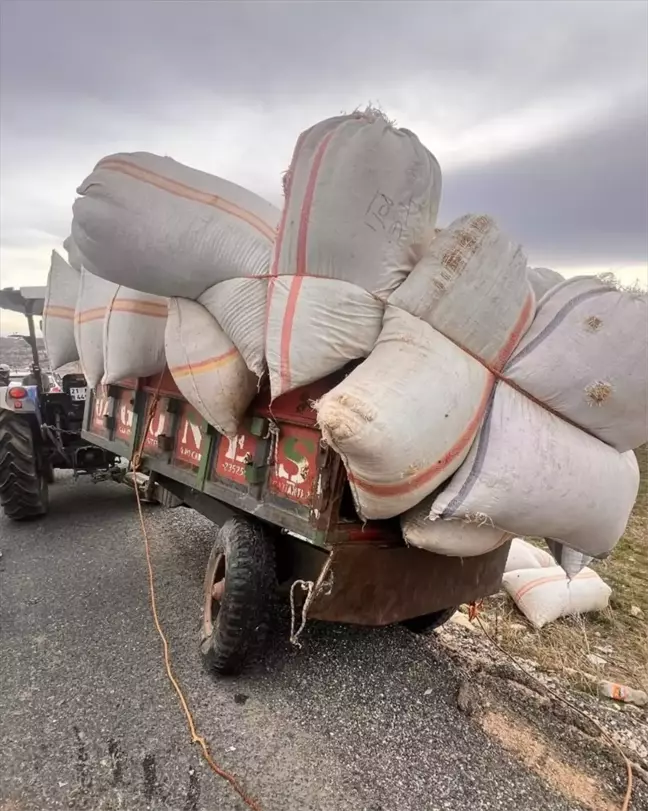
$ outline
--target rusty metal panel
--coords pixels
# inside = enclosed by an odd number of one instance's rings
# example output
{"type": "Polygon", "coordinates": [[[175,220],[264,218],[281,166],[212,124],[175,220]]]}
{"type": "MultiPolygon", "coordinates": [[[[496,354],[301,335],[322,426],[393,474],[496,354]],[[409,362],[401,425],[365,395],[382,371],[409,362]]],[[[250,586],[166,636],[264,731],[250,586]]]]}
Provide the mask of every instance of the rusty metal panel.
{"type": "Polygon", "coordinates": [[[368,625],[385,625],[478,600],[499,590],[510,543],[484,555],[470,558],[452,558],[409,547],[382,547],[375,544],[357,544],[335,547],[329,580],[332,589],[320,591],[312,604],[309,614],[312,618],[338,622],[368,625]]]}

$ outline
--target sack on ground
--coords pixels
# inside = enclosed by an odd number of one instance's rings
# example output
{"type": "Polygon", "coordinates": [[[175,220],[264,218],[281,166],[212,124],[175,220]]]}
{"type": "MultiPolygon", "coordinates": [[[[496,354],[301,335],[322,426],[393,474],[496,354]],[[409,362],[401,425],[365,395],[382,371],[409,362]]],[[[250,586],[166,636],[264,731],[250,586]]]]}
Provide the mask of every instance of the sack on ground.
{"type": "Polygon", "coordinates": [[[433,237],[440,196],[441,174],[437,161],[410,131],[395,129],[380,113],[371,110],[321,121],[302,134],[297,143],[285,183],[286,199],[274,253],[272,276],[278,277],[269,307],[267,333],[292,352],[277,352],[268,339],[268,365],[271,376],[273,397],[304,384],[309,364],[317,364],[322,377],[339,369],[351,357],[362,357],[370,348],[360,342],[354,352],[349,349],[354,320],[364,290],[369,307],[371,296],[383,303],[411,270],[418,256],[433,237]],[[316,290],[337,306],[329,327],[324,320],[315,341],[303,326],[304,318],[295,318],[296,301],[305,294],[310,277],[328,281],[330,292],[321,283],[316,290]],[[320,355],[330,336],[332,341],[342,341],[343,351],[332,351],[325,364],[320,355]],[[332,280],[347,283],[348,287],[334,285],[332,280]],[[280,295],[288,288],[291,295],[280,295]]]}
{"type": "Polygon", "coordinates": [[[234,436],[246,410],[257,392],[258,379],[247,367],[240,353],[213,317],[201,304],[187,299],[171,298],[165,336],[165,347],[168,366],[175,382],[183,396],[190,402],[207,422],[225,435],[234,436]]]}
{"type": "Polygon", "coordinates": [[[503,545],[510,538],[510,534],[488,524],[481,525],[458,520],[442,520],[432,521],[429,516],[431,504],[429,498],[425,500],[401,516],[401,527],[404,539],[408,545],[424,549],[433,553],[453,557],[471,557],[485,554],[503,545]]]}
{"type": "Polygon", "coordinates": [[[80,283],[80,274],[63,259],[56,251],[52,251],[43,316],[43,333],[47,355],[53,370],[79,359],[74,333],[74,318],[80,283]]]}
{"type": "Polygon", "coordinates": [[[148,377],[162,371],[166,364],[164,338],[168,308],[167,299],[120,286],[115,291],[107,309],[104,321],[104,374],[102,382],[106,384],[114,384],[128,377],[148,377]]]}
{"type": "Polygon", "coordinates": [[[280,214],[278,209],[255,194],[229,181],[183,165],[169,158],[143,152],[115,154],[102,159],[78,188],[79,198],[74,202],[72,236],[84,258],[84,266],[103,278],[138,290],[163,296],[197,297],[214,284],[227,279],[268,274],[270,258],[280,214]]]}
{"type": "Polygon", "coordinates": [[[648,299],[646,293],[626,292],[596,277],[589,276],[569,279],[549,292],[542,301],[532,325],[505,369],[505,375],[534,397],[621,452],[638,447],[648,440],[648,299]]]}
{"type": "Polygon", "coordinates": [[[493,375],[481,364],[423,321],[389,305],[385,314],[383,330],[371,355],[316,404],[319,425],[325,440],[343,459],[358,513],[364,519],[389,518],[408,510],[437,488],[459,467],[478,431],[493,383],[493,375]]]}
{"type": "Polygon", "coordinates": [[[639,470],[634,452],[621,453],[547,411],[504,383],[498,383],[488,406],[480,432],[465,461],[446,487],[435,498],[431,515],[444,518],[459,517],[480,522],[487,521],[514,534],[553,538],[592,557],[604,557],[610,552],[624,531],[636,498],[639,482],[639,470]]]}
{"type": "Polygon", "coordinates": [[[570,581],[561,567],[555,567],[524,569],[505,573],[503,577],[503,587],[524,615],[534,627],[539,628],[561,617],[605,610],[608,605],[612,589],[591,569],[586,568],[570,581]]]}
{"type": "Polygon", "coordinates": [[[286,276],[271,279],[269,289],[268,316],[265,348],[273,398],[327,376],[353,360],[368,356],[375,344],[382,327],[384,305],[362,288],[348,282],[311,277],[286,276]]]}
{"type": "Polygon", "coordinates": [[[421,319],[496,370],[500,370],[532,322],[535,310],[535,298],[526,274],[526,259],[519,244],[512,241],[502,232],[491,218],[483,215],[466,215],[455,221],[431,242],[425,254],[402,284],[389,298],[389,303],[421,319]]]}
{"type": "Polygon", "coordinates": [[[557,562],[548,552],[535,546],[520,538],[513,538],[511,544],[504,571],[509,572],[524,569],[528,569],[548,567],[555,567],[557,562]]]}
{"type": "Polygon", "coordinates": [[[116,292],[117,285],[95,276],[84,268],[82,272],[74,321],[74,335],[83,372],[90,387],[95,388],[100,382],[104,373],[104,320],[107,308],[116,292]]]}

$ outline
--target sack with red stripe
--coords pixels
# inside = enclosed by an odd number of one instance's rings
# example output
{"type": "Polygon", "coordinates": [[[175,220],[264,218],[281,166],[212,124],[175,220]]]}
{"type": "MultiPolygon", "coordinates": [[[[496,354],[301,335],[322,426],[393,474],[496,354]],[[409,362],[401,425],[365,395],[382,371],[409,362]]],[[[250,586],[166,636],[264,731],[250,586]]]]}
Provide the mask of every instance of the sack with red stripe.
{"type": "Polygon", "coordinates": [[[74,335],[83,372],[90,387],[94,388],[100,383],[104,373],[104,320],[107,308],[116,292],[118,286],[97,276],[82,268],[79,292],[74,319],[74,335]]]}
{"type": "Polygon", "coordinates": [[[497,371],[501,369],[533,321],[535,310],[535,297],[526,272],[526,258],[520,245],[509,238],[489,216],[472,214],[460,217],[438,234],[407,278],[389,298],[389,303],[425,321],[447,337],[497,371]]]}
{"type": "MultiPolygon", "coordinates": [[[[505,567],[505,572],[510,572],[522,569],[544,568],[549,567],[555,567],[558,561],[554,559],[550,553],[520,538],[513,538],[511,544],[505,567]]],[[[435,521],[434,523],[445,523],[442,521],[435,521]]]]}
{"type": "Polygon", "coordinates": [[[441,174],[437,161],[411,132],[394,128],[381,114],[370,111],[322,121],[303,133],[298,140],[285,182],[286,198],[273,258],[267,318],[266,351],[273,398],[331,373],[353,360],[369,354],[380,331],[384,302],[410,271],[423,248],[433,237],[440,196],[441,174]]]}
{"type": "Polygon", "coordinates": [[[431,502],[427,499],[401,516],[401,528],[405,542],[409,545],[424,549],[433,553],[453,557],[469,557],[483,555],[503,545],[511,538],[510,534],[488,524],[471,523],[459,520],[431,521],[429,517],[431,502]]]}
{"type": "Polygon", "coordinates": [[[317,417],[325,438],[344,460],[358,512],[365,518],[388,518],[408,510],[440,486],[460,466],[477,434],[495,379],[493,371],[499,371],[532,321],[536,302],[526,276],[526,261],[519,246],[508,239],[489,217],[470,215],[459,219],[438,235],[406,281],[389,299],[381,334],[370,356],[320,401],[317,417]]]}
{"type": "Polygon", "coordinates": [[[80,274],[63,259],[56,251],[52,251],[51,262],[48,278],[46,298],[43,313],[43,333],[47,354],[53,370],[79,359],[74,333],[74,318],[80,283],[80,274]]]}
{"type": "Polygon", "coordinates": [[[200,304],[191,300],[171,297],[165,335],[165,350],[169,369],[179,390],[208,423],[227,436],[235,436],[240,422],[257,391],[258,379],[247,367],[240,353],[210,313],[200,304]]]}
{"type": "Polygon", "coordinates": [[[480,363],[422,320],[388,304],[379,339],[370,356],[316,404],[319,425],[325,440],[343,459],[359,516],[365,519],[389,518],[408,510],[441,485],[459,466],[468,453],[479,428],[494,381],[493,375],[480,363]]]}
{"type": "Polygon", "coordinates": [[[223,179],[183,165],[169,158],[143,152],[115,154],[102,159],[78,188],[79,196],[73,206],[72,235],[83,257],[84,266],[105,279],[145,292],[159,295],[197,298],[210,287],[223,280],[268,275],[270,259],[280,213],[277,208],[250,191],[223,179]]]}
{"type": "Polygon", "coordinates": [[[648,297],[645,292],[618,290],[613,281],[590,276],[583,276],[570,279],[551,289],[542,300],[533,323],[506,367],[505,375],[532,396],[621,452],[636,448],[648,441],[648,297]]]}
{"type": "Polygon", "coordinates": [[[634,452],[619,452],[543,408],[504,382],[499,382],[487,406],[481,430],[465,461],[434,501],[430,517],[457,518],[489,523],[515,534],[551,538],[592,557],[606,557],[623,533],[635,501],[639,484],[639,470],[634,452]]]}
{"type": "Polygon", "coordinates": [[[560,566],[526,569],[505,573],[503,577],[503,587],[513,600],[519,609],[535,628],[539,628],[561,617],[606,610],[612,590],[592,569],[584,568],[580,573],[570,580],[560,566]]]}
{"type": "Polygon", "coordinates": [[[113,384],[130,377],[148,377],[162,371],[166,364],[164,340],[168,306],[166,298],[136,291],[119,285],[106,310],[103,341],[104,351],[104,372],[102,383],[113,384]]]}

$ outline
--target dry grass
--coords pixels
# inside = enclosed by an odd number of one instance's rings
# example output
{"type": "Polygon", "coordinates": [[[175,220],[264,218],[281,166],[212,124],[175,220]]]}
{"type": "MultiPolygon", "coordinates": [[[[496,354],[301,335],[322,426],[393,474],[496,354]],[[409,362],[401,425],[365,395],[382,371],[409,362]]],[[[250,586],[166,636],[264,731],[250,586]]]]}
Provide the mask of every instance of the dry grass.
{"type": "Polygon", "coordinates": [[[612,589],[611,605],[606,612],[559,620],[537,631],[528,625],[509,599],[502,595],[491,598],[485,606],[485,617],[501,644],[514,655],[534,659],[546,670],[563,673],[573,685],[588,691],[595,691],[597,680],[604,678],[648,691],[648,445],[636,451],[642,475],[638,499],[625,533],[609,559],[591,564],[612,589]],[[587,659],[589,653],[606,659],[606,664],[596,665],[587,659]],[[633,616],[632,607],[640,608],[642,617],[633,616]]]}

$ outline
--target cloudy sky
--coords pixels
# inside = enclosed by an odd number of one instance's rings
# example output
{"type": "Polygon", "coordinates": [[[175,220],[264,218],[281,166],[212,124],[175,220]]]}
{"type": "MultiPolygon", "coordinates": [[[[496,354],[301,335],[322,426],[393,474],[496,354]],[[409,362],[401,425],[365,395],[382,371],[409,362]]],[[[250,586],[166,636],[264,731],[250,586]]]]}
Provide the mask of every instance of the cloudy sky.
{"type": "MultiPolygon", "coordinates": [[[[440,224],[470,210],[490,213],[525,246],[531,263],[553,267],[565,273],[613,270],[626,282],[648,282],[648,5],[640,0],[537,2],[404,1],[243,2],[112,0],[0,0],[0,241],[1,286],[45,283],[51,249],[67,237],[76,187],[101,156],[118,151],[149,150],[231,179],[280,204],[280,180],[298,133],[316,120],[374,102],[399,124],[414,131],[439,160],[445,175],[440,224]]],[[[4,315],[3,333],[15,325],[4,315]]]]}

